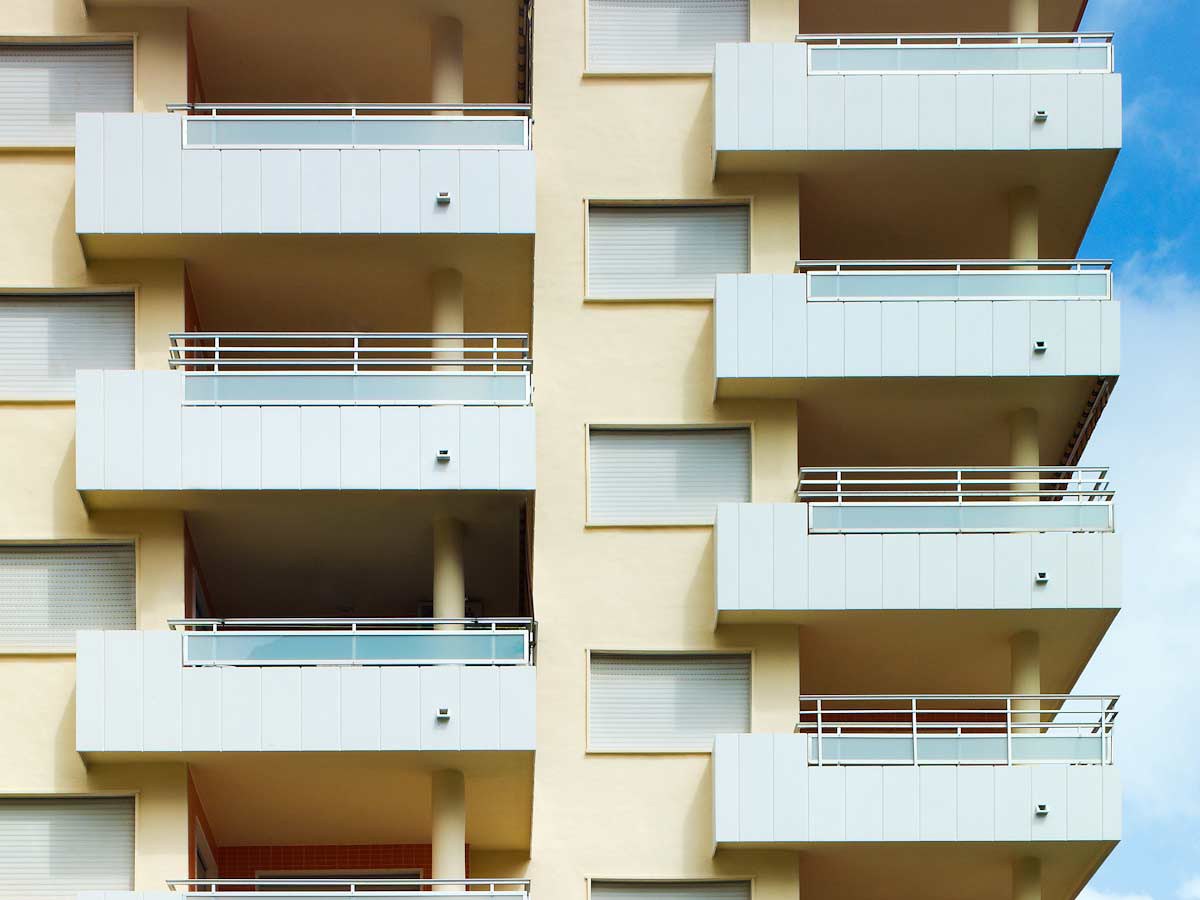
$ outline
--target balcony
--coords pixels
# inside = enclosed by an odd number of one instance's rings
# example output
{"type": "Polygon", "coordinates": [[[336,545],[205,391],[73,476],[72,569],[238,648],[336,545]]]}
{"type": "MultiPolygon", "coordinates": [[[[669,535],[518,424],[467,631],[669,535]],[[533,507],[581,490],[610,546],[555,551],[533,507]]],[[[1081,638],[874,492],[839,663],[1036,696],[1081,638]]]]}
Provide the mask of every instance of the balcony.
{"type": "MultiPolygon", "coordinates": [[[[167,881],[170,892],[162,892],[162,897],[197,897],[219,892],[225,898],[261,898],[264,893],[271,895],[283,894],[297,900],[352,900],[361,893],[368,892],[382,900],[420,900],[433,890],[446,895],[446,900],[528,900],[530,881],[520,879],[467,879],[463,880],[398,878],[330,877],[299,876],[286,878],[247,878],[183,879],[167,881]]],[[[149,900],[155,896],[147,893],[107,892],[111,900],[149,900]]],[[[82,894],[79,900],[94,900],[82,894]]]]}
{"type": "Polygon", "coordinates": [[[895,255],[895,242],[929,237],[928,246],[967,256],[988,256],[977,244],[968,246],[992,229],[1002,233],[1007,226],[1003,199],[1007,191],[1033,186],[1042,199],[1042,256],[1074,257],[1122,142],[1121,76],[1113,71],[1111,34],[894,34],[797,35],[794,42],[717,45],[714,71],[714,171],[716,174],[799,173],[814,176],[804,188],[813,220],[801,224],[812,258],[834,258],[846,250],[823,243],[830,235],[847,236],[873,221],[875,236],[888,236],[893,253],[883,253],[884,241],[866,252],[895,255]],[[870,172],[863,172],[862,153],[871,152],[870,172]]]}
{"type": "Polygon", "coordinates": [[[836,682],[869,685],[868,672],[887,673],[899,683],[920,683],[915,674],[924,660],[939,659],[976,687],[1008,678],[1007,641],[1012,634],[1029,629],[1041,634],[1043,684],[1056,691],[1069,691],[1117,613],[1121,595],[1121,546],[1114,525],[1113,492],[1105,468],[1042,469],[1002,467],[987,469],[801,469],[796,504],[720,504],[715,529],[716,624],[800,623],[809,661],[816,672],[839,673],[836,682]]]}
{"type": "MultiPolygon", "coordinates": [[[[986,880],[1005,856],[1040,856],[1043,897],[1072,898],[1121,837],[1121,789],[1111,750],[1116,714],[1116,697],[1018,696],[840,696],[803,696],[795,734],[719,735],[715,740],[713,763],[714,838],[717,849],[790,848],[805,851],[804,884],[823,889],[822,878],[857,896],[856,883],[872,877],[864,868],[864,844],[881,846],[871,857],[891,846],[904,848],[889,879],[891,896],[919,896],[954,870],[969,867],[986,880]]],[[[972,896],[1008,896],[1009,876],[1001,869],[999,884],[981,886],[972,896]]]]}
{"type": "Polygon", "coordinates": [[[172,631],[79,632],[77,658],[76,745],[80,753],[107,759],[116,754],[277,753],[325,751],[533,751],[536,738],[532,623],[531,619],[369,619],[189,619],[170,622],[172,631]]]}
{"type": "Polygon", "coordinates": [[[90,505],[143,505],[152,500],[176,506],[187,492],[340,490],[397,491],[529,491],[534,489],[534,426],[527,336],[513,333],[197,333],[172,335],[168,371],[82,371],[77,374],[76,480],[90,505]]]}
{"type": "Polygon", "coordinates": [[[717,398],[794,398],[802,401],[813,425],[802,438],[806,458],[827,461],[860,439],[831,444],[828,436],[860,434],[864,420],[895,435],[898,459],[920,460],[921,435],[931,430],[962,433],[964,444],[949,448],[963,459],[995,458],[1007,452],[1008,434],[996,425],[1014,408],[1037,410],[1044,447],[1062,448],[1061,461],[1073,465],[1119,373],[1119,303],[1113,299],[1110,263],[1086,261],[1009,261],[799,262],[793,275],[726,275],[717,277],[714,315],[715,393],[717,398]]]}

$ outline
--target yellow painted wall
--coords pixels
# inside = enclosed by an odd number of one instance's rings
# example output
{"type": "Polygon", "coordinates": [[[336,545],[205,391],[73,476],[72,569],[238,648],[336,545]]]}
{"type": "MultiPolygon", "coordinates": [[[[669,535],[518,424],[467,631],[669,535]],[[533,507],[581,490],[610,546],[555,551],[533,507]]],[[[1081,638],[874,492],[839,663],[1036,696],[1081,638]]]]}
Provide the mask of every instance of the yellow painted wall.
{"type": "MultiPolygon", "coordinates": [[[[162,889],[164,880],[187,873],[185,765],[181,764],[95,765],[89,770],[75,750],[75,664],[71,654],[0,654],[0,722],[5,723],[0,748],[0,795],[41,795],[134,794],[137,814],[135,888],[162,889]]],[[[182,515],[178,513],[110,513],[89,517],[74,485],[74,406],[61,403],[0,403],[0,541],[131,539],[137,544],[138,627],[166,628],[166,619],[183,615],[182,515]]],[[[128,262],[88,265],[74,229],[74,158],[70,150],[0,151],[0,290],[69,290],[101,286],[131,288],[136,297],[135,355],[138,368],[166,368],[167,333],[183,326],[183,267],[180,261],[128,262]]],[[[158,111],[166,102],[185,98],[185,11],[181,9],[108,10],[85,15],[82,0],[9,0],[0,6],[0,37],[102,34],[135,34],[135,109],[158,111]]]]}

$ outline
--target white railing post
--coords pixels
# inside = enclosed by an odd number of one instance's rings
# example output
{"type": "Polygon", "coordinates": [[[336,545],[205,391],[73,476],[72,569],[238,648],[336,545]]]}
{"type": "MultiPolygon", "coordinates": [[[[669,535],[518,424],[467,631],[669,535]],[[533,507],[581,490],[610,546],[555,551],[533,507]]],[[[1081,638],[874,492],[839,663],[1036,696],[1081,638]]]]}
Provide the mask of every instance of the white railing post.
{"type": "Polygon", "coordinates": [[[913,766],[918,765],[918,727],[917,704],[917,700],[914,696],[910,702],[913,754],[913,766]]]}
{"type": "Polygon", "coordinates": [[[819,697],[816,702],[816,719],[817,729],[816,731],[818,766],[823,765],[823,728],[822,705],[822,701],[819,697]]]}
{"type": "Polygon", "coordinates": [[[1013,763],[1013,728],[1012,701],[1011,697],[1005,697],[1005,710],[1006,724],[1005,723],[1006,739],[1007,764],[1010,768],[1013,763]]]}

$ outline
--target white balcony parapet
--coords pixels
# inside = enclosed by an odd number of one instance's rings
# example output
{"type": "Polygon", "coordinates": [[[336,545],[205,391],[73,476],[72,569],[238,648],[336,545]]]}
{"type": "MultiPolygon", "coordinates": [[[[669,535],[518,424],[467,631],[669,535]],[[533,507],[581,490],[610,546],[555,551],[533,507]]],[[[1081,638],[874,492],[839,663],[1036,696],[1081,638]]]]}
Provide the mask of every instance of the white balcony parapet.
{"type": "Polygon", "coordinates": [[[1119,150],[1122,140],[1121,75],[1113,72],[1111,34],[947,34],[943,35],[799,35],[794,43],[729,43],[716,45],[714,72],[714,153],[719,164],[723,154],[745,151],[962,150],[1119,150]]]}
{"type": "MultiPolygon", "coordinates": [[[[307,628],[289,627],[272,634],[237,631],[81,631],[77,633],[76,746],[79,753],[333,751],[531,751],[535,745],[535,675],[531,657],[483,660],[485,653],[504,656],[521,651],[501,645],[497,632],[485,632],[492,645],[480,649],[475,631],[448,631],[448,639],[431,632],[396,635],[322,631],[320,646],[307,628]],[[356,648],[343,646],[357,640],[358,659],[339,658],[356,648]],[[428,661],[419,657],[444,652],[448,658],[428,661]]],[[[517,632],[515,642],[519,649],[529,632],[517,632]]]]}
{"type": "Polygon", "coordinates": [[[717,613],[846,609],[1115,609],[1120,606],[1121,560],[1119,537],[1114,531],[1113,492],[1104,469],[1072,468],[918,469],[802,469],[796,504],[719,504],[716,519],[715,585],[717,613]]]}
{"type": "Polygon", "coordinates": [[[714,836],[717,846],[854,842],[1117,842],[1121,833],[1121,790],[1118,769],[1112,764],[1111,737],[1116,713],[1114,697],[1021,696],[976,697],[804,697],[797,733],[718,735],[713,743],[714,836]]]}
{"type": "Polygon", "coordinates": [[[76,116],[76,230],[80,235],[263,233],[287,234],[384,233],[534,234],[535,228],[535,170],[526,106],[321,104],[181,105],[168,113],[81,113],[76,116]]]}
{"type": "Polygon", "coordinates": [[[1030,765],[1035,764],[1112,765],[1118,697],[1106,695],[806,695],[800,697],[800,717],[794,733],[809,735],[809,765],[1030,765]]]}
{"type": "Polygon", "coordinates": [[[328,665],[389,666],[396,665],[532,665],[536,624],[530,618],[470,618],[466,619],[394,618],[351,619],[261,618],[168,620],[170,628],[183,633],[183,666],[285,666],[328,665]]]}
{"type": "Polygon", "coordinates": [[[718,275],[715,282],[715,379],[862,378],[1077,376],[1113,376],[1119,373],[1120,304],[1113,298],[1109,262],[993,261],[957,262],[888,262],[798,263],[795,275],[718,275]]]}
{"type": "MultiPolygon", "coordinates": [[[[498,897],[502,900],[527,900],[531,882],[523,879],[444,879],[362,878],[342,879],[314,876],[306,877],[239,879],[233,878],[167,880],[170,891],[195,896],[219,892],[224,897],[262,898],[263,894],[308,900],[319,898],[354,898],[365,892],[382,899],[427,897],[431,890],[445,895],[448,900],[475,900],[486,897],[498,897]]],[[[110,897],[120,896],[109,892],[110,897]]]]}
{"type": "Polygon", "coordinates": [[[170,334],[169,368],[184,372],[184,403],[190,405],[418,405],[441,404],[484,405],[527,405],[532,402],[531,369],[528,335],[520,333],[379,333],[206,332],[170,334]]]}

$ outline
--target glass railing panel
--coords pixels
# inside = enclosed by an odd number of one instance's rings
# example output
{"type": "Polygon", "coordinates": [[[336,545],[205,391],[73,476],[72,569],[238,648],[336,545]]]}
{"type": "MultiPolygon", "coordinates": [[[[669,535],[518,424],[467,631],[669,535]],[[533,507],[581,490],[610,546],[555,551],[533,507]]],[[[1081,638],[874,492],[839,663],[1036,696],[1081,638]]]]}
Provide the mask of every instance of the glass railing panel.
{"type": "Polygon", "coordinates": [[[1104,739],[1101,735],[1092,736],[1082,735],[1049,735],[1036,735],[1014,736],[1012,740],[1013,761],[1035,762],[1100,763],[1105,762],[1104,739]]]}
{"type": "Polygon", "coordinates": [[[525,632],[375,632],[366,631],[358,633],[190,633],[185,636],[185,663],[190,665],[353,664],[415,664],[425,662],[523,662],[527,656],[525,632]]]}
{"type": "Polygon", "coordinates": [[[1047,43],[1040,45],[926,45],[882,46],[875,45],[839,46],[811,45],[811,72],[818,73],[893,72],[1021,72],[1025,71],[1108,72],[1110,68],[1108,46],[1103,44],[1081,45],[1047,43]]]}
{"type": "Polygon", "coordinates": [[[809,298],[816,300],[907,300],[968,298],[981,300],[1058,299],[1081,299],[1104,300],[1109,297],[1109,280],[1106,272],[1043,271],[981,272],[947,272],[809,273],[809,298]]]}
{"type": "Polygon", "coordinates": [[[1112,528],[1111,506],[1107,503],[1021,502],[944,504],[903,503],[878,504],[856,502],[841,504],[811,504],[811,530],[815,532],[905,532],[950,531],[1002,532],[1017,531],[1106,531],[1112,528]]]}
{"type": "Polygon", "coordinates": [[[348,660],[353,658],[353,637],[348,634],[188,634],[185,640],[185,660],[189,663],[262,663],[303,662],[312,663],[348,660]]]}
{"type": "Polygon", "coordinates": [[[523,660],[525,653],[524,635],[520,633],[503,634],[499,633],[443,632],[436,634],[413,634],[405,635],[364,633],[357,636],[356,659],[360,662],[375,661],[379,662],[390,661],[414,662],[421,661],[495,660],[523,660]]]}
{"type": "MultiPolygon", "coordinates": [[[[826,764],[913,764],[913,741],[911,736],[884,737],[865,735],[822,736],[818,756],[818,739],[814,737],[809,740],[809,762],[815,764],[819,761],[826,764]]],[[[955,764],[1006,765],[1008,761],[1008,737],[1004,734],[990,735],[925,735],[917,738],[917,762],[923,764],[955,764]]],[[[1044,734],[1012,737],[1012,758],[1014,762],[1041,763],[1104,763],[1104,739],[1100,736],[1084,736],[1044,734]]]]}
{"type": "Polygon", "coordinates": [[[442,403],[493,405],[523,404],[527,402],[527,376],[522,372],[470,372],[450,374],[413,371],[402,373],[251,373],[223,372],[219,374],[188,373],[185,379],[185,402],[201,404],[290,405],[328,404],[407,405],[442,403]]]}
{"type": "Polygon", "coordinates": [[[211,117],[191,117],[187,121],[187,143],[191,146],[392,146],[419,147],[490,147],[521,148],[525,146],[525,119],[518,117],[444,117],[428,116],[406,117],[290,117],[284,116],[244,117],[211,117]]]}

